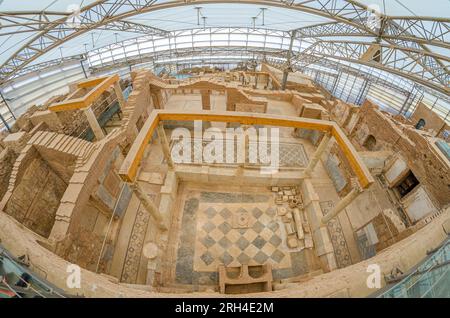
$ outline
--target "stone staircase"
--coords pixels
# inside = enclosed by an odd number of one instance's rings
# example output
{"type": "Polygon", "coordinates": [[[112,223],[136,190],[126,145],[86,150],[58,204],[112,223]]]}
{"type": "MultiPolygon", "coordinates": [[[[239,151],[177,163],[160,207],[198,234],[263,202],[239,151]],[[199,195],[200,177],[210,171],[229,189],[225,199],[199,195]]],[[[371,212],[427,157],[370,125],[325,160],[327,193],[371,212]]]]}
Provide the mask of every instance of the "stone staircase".
{"type": "Polygon", "coordinates": [[[43,131],[39,131],[28,141],[28,145],[38,146],[53,150],[59,152],[65,153],[76,157],[79,159],[80,163],[84,163],[88,161],[90,157],[97,148],[96,144],[88,141],[67,135],[51,132],[43,131]]]}
{"type": "Polygon", "coordinates": [[[34,146],[37,147],[42,147],[76,157],[76,167],[80,167],[87,163],[98,146],[98,145],[81,139],[62,134],[45,131],[37,131],[30,139],[17,158],[13,166],[10,177],[7,191],[0,205],[0,209],[4,207],[7,201],[13,192],[16,185],[17,177],[21,168],[22,168],[27,164],[30,148],[34,146]]]}

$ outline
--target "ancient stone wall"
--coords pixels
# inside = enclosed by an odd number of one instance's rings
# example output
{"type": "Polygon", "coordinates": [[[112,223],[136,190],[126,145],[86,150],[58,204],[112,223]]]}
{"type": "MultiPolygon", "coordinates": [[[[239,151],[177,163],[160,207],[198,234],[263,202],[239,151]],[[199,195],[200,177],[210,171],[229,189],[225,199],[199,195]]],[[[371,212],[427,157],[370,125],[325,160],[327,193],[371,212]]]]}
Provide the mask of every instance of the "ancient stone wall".
{"type": "Polygon", "coordinates": [[[21,179],[17,181],[16,185],[9,200],[4,209],[5,212],[12,216],[27,227],[44,237],[48,237],[52,228],[56,211],[59,205],[59,202],[66,188],[66,184],[46,163],[36,152],[36,156],[29,163],[21,179]]]}
{"type": "Polygon", "coordinates": [[[408,166],[419,181],[427,189],[438,208],[442,208],[450,204],[450,167],[446,161],[437,153],[435,148],[431,146],[432,139],[430,139],[426,132],[419,131],[409,126],[398,123],[388,115],[378,110],[376,106],[367,100],[359,110],[359,120],[353,132],[350,137],[357,149],[363,150],[370,135],[375,139],[375,146],[370,150],[391,150],[394,152],[399,152],[407,162],[408,166]]]}
{"type": "Polygon", "coordinates": [[[353,176],[351,167],[346,157],[336,142],[332,141],[329,146],[324,152],[322,158],[325,169],[328,175],[332,181],[335,188],[339,195],[342,196],[346,195],[351,189],[351,179],[353,176]]]}
{"type": "Polygon", "coordinates": [[[151,112],[154,108],[153,100],[151,96],[150,87],[148,83],[150,72],[142,70],[133,72],[133,89],[127,100],[126,107],[122,110],[123,114],[122,123],[122,128],[125,132],[125,138],[121,146],[124,150],[125,153],[129,146],[135,139],[139,131],[151,112]]]}
{"type": "Polygon", "coordinates": [[[5,194],[8,188],[10,176],[11,176],[12,169],[17,156],[10,148],[4,148],[0,153],[0,198],[2,198],[5,194]]]}
{"type": "Polygon", "coordinates": [[[372,220],[373,225],[378,238],[378,242],[376,245],[376,249],[377,253],[391,245],[409,236],[414,232],[414,228],[411,227],[407,229],[406,227],[394,212],[390,210],[385,210],[372,220]]]}
{"type": "Polygon", "coordinates": [[[422,102],[418,104],[416,109],[412,115],[410,119],[412,125],[416,126],[422,118],[423,122],[424,120],[424,125],[422,129],[429,132],[434,136],[442,138],[448,142],[450,142],[450,135],[444,138],[444,131],[450,131],[450,126],[440,117],[423,103],[422,102]]]}

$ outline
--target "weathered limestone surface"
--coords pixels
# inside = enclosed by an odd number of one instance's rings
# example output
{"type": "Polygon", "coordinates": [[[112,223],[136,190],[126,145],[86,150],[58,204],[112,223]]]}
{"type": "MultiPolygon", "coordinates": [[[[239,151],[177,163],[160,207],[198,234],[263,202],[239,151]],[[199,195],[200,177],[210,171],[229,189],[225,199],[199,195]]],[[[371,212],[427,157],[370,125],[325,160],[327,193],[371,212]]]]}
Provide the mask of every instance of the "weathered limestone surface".
{"type": "Polygon", "coordinates": [[[0,153],[0,198],[3,197],[6,192],[8,188],[8,184],[11,174],[14,163],[16,158],[16,154],[9,148],[4,148],[0,153]]]}
{"type": "MultiPolygon", "coordinates": [[[[116,172],[127,151],[153,109],[164,107],[169,97],[176,91],[201,95],[203,109],[211,109],[211,93],[226,94],[227,111],[266,112],[270,99],[293,104],[296,115],[316,119],[334,119],[350,136],[360,150],[368,150],[363,158],[373,174],[380,174],[393,151],[399,151],[420,181],[431,193],[438,206],[442,207],[450,202],[450,189],[441,186],[450,183],[448,165],[430,145],[430,137],[437,134],[412,130],[410,122],[392,117],[367,104],[360,108],[345,103],[325,99],[323,91],[313,85],[310,79],[291,73],[287,91],[281,92],[255,89],[262,86],[277,89],[279,73],[266,66],[268,73],[260,72],[239,74],[244,86],[229,82],[235,74],[229,74],[228,79],[192,79],[189,83],[159,78],[146,71],[133,72],[133,90],[127,102],[121,101],[123,115],[120,127],[100,142],[90,143],[58,133],[33,131],[43,120],[49,129],[69,133],[85,124],[79,111],[55,116],[47,114],[44,108],[32,112],[18,121],[17,127],[22,130],[5,138],[8,148],[1,152],[0,179],[5,178],[4,196],[0,208],[0,239],[16,256],[28,252],[36,269],[47,271],[50,281],[64,288],[68,262],[75,263],[83,268],[82,290],[76,292],[91,296],[175,296],[134,289],[111,282],[114,280],[92,273],[98,266],[99,272],[108,272],[123,214],[128,204],[124,197],[115,218],[110,218],[124,185],[117,177],[116,172]],[[52,248],[52,253],[39,245],[37,240],[52,248]],[[14,151],[20,155],[15,162],[14,151]],[[98,287],[92,291],[92,284],[98,287]],[[369,135],[377,141],[372,142],[369,135]]],[[[270,175],[264,175],[253,169],[182,165],[168,172],[161,180],[153,174],[141,174],[140,181],[146,182],[157,179],[151,186],[158,185],[155,204],[165,224],[170,223],[177,196],[178,183],[185,180],[218,184],[229,183],[237,184],[286,185],[299,184],[304,196],[304,207],[311,229],[315,253],[324,272],[331,272],[299,284],[286,284],[286,289],[256,296],[269,297],[326,296],[331,295],[364,296],[372,292],[365,285],[367,264],[377,262],[385,273],[398,264],[405,271],[422,259],[426,250],[437,245],[443,238],[441,227],[444,218],[449,218],[449,211],[429,218],[425,230],[403,229],[395,214],[385,211],[373,220],[380,239],[379,254],[370,260],[338,270],[334,249],[329,232],[321,223],[323,216],[318,195],[309,179],[304,179],[303,170],[283,171],[270,175]],[[395,239],[387,235],[394,231],[395,239]]],[[[340,196],[346,195],[350,189],[351,168],[340,148],[332,144],[321,158],[340,196]]],[[[112,88],[95,105],[96,113],[105,108],[115,95],[112,88]]],[[[305,130],[296,135],[309,139],[314,146],[320,141],[323,134],[305,130]]],[[[167,242],[166,236],[160,236],[154,225],[150,224],[149,231],[163,253],[161,242],[167,242]]],[[[218,295],[213,293],[199,294],[179,294],[190,297],[218,295]]]]}
{"type": "Polygon", "coordinates": [[[408,166],[414,174],[421,184],[425,186],[432,196],[437,207],[444,207],[450,203],[450,188],[441,186],[444,184],[450,184],[450,166],[448,161],[443,158],[431,144],[435,141],[424,132],[416,130],[410,126],[397,123],[387,115],[378,110],[376,106],[367,100],[364,105],[360,108],[359,117],[355,132],[349,137],[361,148],[368,136],[371,135],[376,139],[376,149],[391,150],[395,152],[399,152],[406,161],[408,166]]]}
{"type": "Polygon", "coordinates": [[[31,161],[19,183],[13,191],[11,196],[5,208],[5,212],[11,215],[20,222],[42,236],[48,237],[54,222],[54,216],[59,205],[59,201],[65,191],[66,185],[62,179],[55,174],[41,158],[37,157],[31,161]]]}
{"type": "Polygon", "coordinates": [[[429,108],[421,102],[416,108],[410,119],[411,124],[415,126],[421,119],[425,121],[425,125],[422,129],[429,132],[434,136],[442,138],[448,142],[450,142],[450,136],[444,137],[443,134],[445,130],[450,131],[450,127],[445,121],[429,108]]]}
{"type": "MultiPolygon", "coordinates": [[[[446,236],[441,226],[450,216],[450,209],[447,209],[443,214],[432,220],[430,224],[403,240],[386,249],[373,258],[354,265],[315,277],[308,281],[297,284],[292,284],[286,289],[270,293],[247,294],[241,297],[324,297],[345,289],[350,297],[364,297],[376,291],[366,288],[367,265],[375,263],[380,265],[383,273],[389,273],[394,266],[400,266],[405,272],[426,256],[427,250],[434,248],[442,242],[446,236]],[[418,240],[422,244],[417,244],[418,240]]],[[[219,297],[218,293],[198,293],[170,294],[139,290],[111,282],[108,278],[96,274],[82,268],[83,279],[79,290],[68,290],[66,283],[67,274],[66,270],[69,263],[48,250],[38,243],[39,237],[27,229],[20,226],[17,222],[4,213],[0,212],[0,237],[4,246],[15,255],[28,254],[32,262],[32,269],[38,271],[46,271],[48,280],[71,293],[93,297],[219,297]],[[95,283],[96,289],[92,288],[95,283]]]]}

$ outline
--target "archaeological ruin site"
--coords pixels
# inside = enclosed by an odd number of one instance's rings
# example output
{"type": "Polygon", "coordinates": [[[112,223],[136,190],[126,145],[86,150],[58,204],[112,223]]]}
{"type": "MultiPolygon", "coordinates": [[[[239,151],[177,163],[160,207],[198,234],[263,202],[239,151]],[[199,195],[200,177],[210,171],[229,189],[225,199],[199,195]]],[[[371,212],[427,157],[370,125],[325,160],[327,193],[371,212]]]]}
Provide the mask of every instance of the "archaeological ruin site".
{"type": "Polygon", "coordinates": [[[139,297],[244,297],[248,298],[361,297],[397,298],[450,297],[450,5],[443,0],[426,9],[417,1],[222,1],[30,1],[20,7],[13,1],[0,1],[0,298],[139,297]],[[411,12],[398,4],[407,2],[411,12]]]}

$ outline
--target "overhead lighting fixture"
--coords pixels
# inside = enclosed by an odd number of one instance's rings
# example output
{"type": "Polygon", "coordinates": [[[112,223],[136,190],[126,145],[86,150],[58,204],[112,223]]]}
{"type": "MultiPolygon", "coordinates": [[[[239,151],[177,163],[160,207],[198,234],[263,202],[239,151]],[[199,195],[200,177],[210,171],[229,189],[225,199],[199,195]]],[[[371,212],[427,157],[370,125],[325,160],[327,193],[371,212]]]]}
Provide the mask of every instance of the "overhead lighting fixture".
{"type": "Polygon", "coordinates": [[[197,25],[201,25],[200,24],[201,11],[199,11],[203,8],[201,7],[196,7],[193,9],[197,10],[197,25]]]}
{"type": "Polygon", "coordinates": [[[266,12],[267,8],[260,8],[262,17],[262,26],[266,25],[265,24],[265,10],[266,12]]]}
{"type": "Polygon", "coordinates": [[[252,17],[253,23],[253,29],[256,29],[256,21],[257,17],[252,17]]]}

